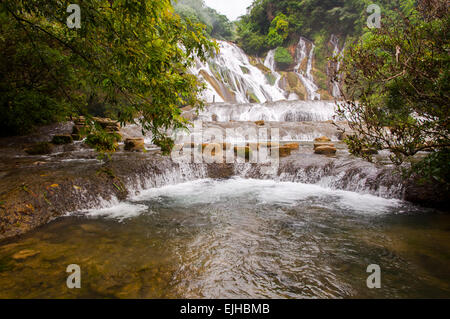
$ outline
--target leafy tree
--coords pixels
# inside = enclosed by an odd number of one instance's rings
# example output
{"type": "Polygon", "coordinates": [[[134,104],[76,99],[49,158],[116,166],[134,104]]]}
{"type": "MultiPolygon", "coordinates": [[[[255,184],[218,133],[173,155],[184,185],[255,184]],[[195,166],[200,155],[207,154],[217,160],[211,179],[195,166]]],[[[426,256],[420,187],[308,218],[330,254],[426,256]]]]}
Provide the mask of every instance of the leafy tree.
{"type": "Polygon", "coordinates": [[[339,115],[347,119],[351,127],[356,133],[347,139],[350,151],[354,154],[371,159],[366,149],[387,150],[391,152],[391,159],[395,164],[410,163],[410,173],[417,173],[426,179],[450,185],[450,171],[448,163],[450,156],[450,128],[449,113],[450,71],[449,38],[450,22],[449,9],[445,0],[419,0],[419,9],[409,9],[410,15],[405,15],[400,12],[382,17],[382,28],[368,30],[360,40],[346,50],[342,71],[344,82],[343,93],[346,101],[339,106],[339,115]],[[417,156],[420,151],[429,152],[425,158],[417,156]]]}
{"type": "Polygon", "coordinates": [[[245,19],[238,22],[237,26],[240,37],[238,41],[239,46],[246,52],[253,55],[259,55],[263,53],[263,52],[267,50],[266,36],[254,31],[253,27],[251,23],[246,23],[245,19]]]}
{"type": "Polygon", "coordinates": [[[57,120],[67,115],[88,114],[89,102],[94,96],[113,112],[122,123],[134,123],[136,117],[145,131],[151,131],[154,143],[164,146],[168,145],[165,130],[171,127],[184,127],[187,121],[181,117],[179,106],[188,104],[199,108],[202,104],[197,94],[203,87],[197,78],[188,72],[195,55],[203,60],[216,47],[208,38],[202,26],[180,18],[174,11],[169,0],[100,0],[81,0],[81,29],[69,29],[66,24],[67,8],[72,1],[50,0],[19,0],[0,2],[0,48],[2,55],[0,62],[0,113],[0,129],[2,135],[26,133],[32,126],[57,120]]]}
{"type": "Polygon", "coordinates": [[[288,36],[289,21],[288,23],[287,18],[284,14],[280,13],[272,20],[268,35],[267,36],[267,42],[270,48],[273,48],[282,45],[284,41],[288,36]]]}

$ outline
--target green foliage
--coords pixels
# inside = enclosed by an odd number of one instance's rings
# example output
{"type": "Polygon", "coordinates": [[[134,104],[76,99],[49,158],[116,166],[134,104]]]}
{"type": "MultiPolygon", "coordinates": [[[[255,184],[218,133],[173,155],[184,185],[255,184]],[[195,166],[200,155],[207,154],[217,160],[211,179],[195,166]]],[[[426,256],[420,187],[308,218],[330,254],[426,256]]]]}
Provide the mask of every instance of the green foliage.
{"type": "Polygon", "coordinates": [[[215,10],[206,6],[203,0],[180,0],[174,2],[175,12],[185,19],[189,20],[192,22],[204,24],[208,33],[212,37],[217,39],[230,40],[234,39],[233,25],[225,15],[220,14],[215,10]]]}
{"type": "Polygon", "coordinates": [[[1,1],[0,6],[0,49],[2,53],[0,64],[0,109],[2,116],[0,120],[1,135],[24,134],[34,126],[48,123],[62,119],[68,114],[88,116],[93,104],[91,99],[94,94],[105,107],[104,112],[114,114],[121,123],[133,123],[137,115],[140,123],[145,131],[151,131],[156,142],[166,135],[166,129],[185,127],[187,121],[181,117],[180,105],[202,107],[198,92],[204,87],[196,77],[187,71],[194,62],[194,55],[203,60],[217,47],[209,39],[202,25],[194,23],[175,14],[169,0],[149,0],[145,1],[131,0],[86,0],[81,3],[82,18],[80,29],[69,29],[66,24],[68,5],[73,1],[47,0],[29,0],[25,1],[1,1]]]}
{"type": "Polygon", "coordinates": [[[432,1],[433,6],[421,6],[419,10],[412,10],[408,16],[401,13],[390,13],[390,17],[384,17],[382,28],[368,30],[360,40],[347,49],[343,62],[342,75],[344,79],[344,91],[345,103],[340,106],[339,115],[347,119],[351,127],[357,134],[347,139],[351,153],[365,157],[363,150],[369,148],[389,150],[392,154],[391,159],[395,164],[412,163],[412,172],[430,177],[437,182],[444,182],[449,185],[448,163],[450,142],[449,102],[450,82],[450,58],[448,51],[450,44],[448,33],[450,26],[449,12],[444,0],[432,1]],[[432,152],[426,158],[417,162],[417,154],[422,151],[432,152]]]}
{"type": "Polygon", "coordinates": [[[284,40],[286,39],[288,35],[288,31],[289,23],[287,20],[287,18],[284,14],[280,13],[272,20],[271,24],[266,40],[269,47],[270,48],[274,48],[283,44],[284,40]]]}
{"type": "MultiPolygon", "coordinates": [[[[376,1],[368,0],[334,0],[330,1],[316,0],[255,0],[250,9],[249,14],[242,17],[238,23],[238,42],[248,54],[262,53],[269,49],[298,42],[300,36],[315,40],[317,33],[328,41],[333,33],[342,39],[362,34],[368,15],[366,10],[369,5],[375,3],[382,7],[382,13],[388,16],[395,9],[399,9],[406,13],[411,11],[415,6],[415,0],[380,0],[376,1]],[[266,42],[256,41],[264,36],[266,42]],[[252,45],[248,45],[249,41],[252,41],[252,45]]],[[[316,52],[323,52],[322,55],[326,56],[326,47],[316,48],[316,52]]],[[[321,62],[326,63],[325,59],[321,62]]]]}
{"type": "Polygon", "coordinates": [[[282,47],[278,47],[275,52],[274,58],[278,68],[282,70],[283,70],[290,66],[294,61],[291,55],[287,49],[282,47]]]}
{"type": "Polygon", "coordinates": [[[267,50],[266,36],[259,33],[255,31],[250,23],[246,23],[243,19],[237,23],[239,37],[238,42],[241,48],[249,54],[254,55],[259,55],[263,53],[263,52],[267,50]]]}

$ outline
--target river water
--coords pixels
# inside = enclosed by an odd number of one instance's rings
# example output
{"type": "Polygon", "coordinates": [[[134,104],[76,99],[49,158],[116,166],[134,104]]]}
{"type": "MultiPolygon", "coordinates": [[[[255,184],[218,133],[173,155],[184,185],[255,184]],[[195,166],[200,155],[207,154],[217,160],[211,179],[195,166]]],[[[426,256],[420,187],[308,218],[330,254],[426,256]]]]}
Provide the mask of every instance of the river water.
{"type": "Polygon", "coordinates": [[[68,214],[18,239],[0,243],[0,297],[39,298],[241,298],[413,298],[450,297],[450,219],[447,215],[417,207],[397,199],[389,199],[298,183],[234,178],[223,180],[205,179],[143,191],[139,195],[112,207],[68,214]],[[77,263],[81,269],[81,289],[66,288],[66,266],[77,263]],[[369,275],[366,271],[369,264],[378,264],[381,269],[381,289],[368,289],[366,282],[369,275]],[[30,250],[28,258],[20,259],[16,253],[30,250]]]}

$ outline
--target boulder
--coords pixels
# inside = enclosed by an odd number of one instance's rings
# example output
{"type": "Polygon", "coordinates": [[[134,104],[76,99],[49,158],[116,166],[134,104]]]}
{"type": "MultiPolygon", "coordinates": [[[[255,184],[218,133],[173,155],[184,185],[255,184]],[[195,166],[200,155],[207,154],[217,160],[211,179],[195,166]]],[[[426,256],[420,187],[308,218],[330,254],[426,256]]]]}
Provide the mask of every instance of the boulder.
{"type": "Polygon", "coordinates": [[[125,144],[124,149],[127,151],[140,152],[145,150],[145,145],[144,138],[127,138],[124,143],[125,144]]]}
{"type": "Polygon", "coordinates": [[[73,142],[73,139],[71,134],[63,134],[61,135],[57,135],[53,136],[51,143],[57,145],[69,144],[73,142]]]}
{"type": "Polygon", "coordinates": [[[110,132],[115,132],[119,131],[121,127],[119,122],[116,121],[109,118],[104,118],[94,117],[93,120],[97,123],[104,129],[110,132]]]}
{"type": "Polygon", "coordinates": [[[255,124],[258,126],[264,126],[265,125],[265,121],[263,120],[258,120],[260,121],[255,121],[255,124]]]}
{"type": "Polygon", "coordinates": [[[333,146],[326,145],[324,146],[320,146],[314,149],[316,154],[325,155],[332,155],[336,154],[337,149],[333,146]]]}
{"type": "Polygon", "coordinates": [[[290,150],[299,150],[299,143],[289,143],[282,146],[285,147],[292,149],[290,150]]]}
{"type": "Polygon", "coordinates": [[[314,142],[324,143],[325,142],[331,142],[331,139],[327,138],[329,137],[323,136],[315,139],[314,138],[314,142]]]}

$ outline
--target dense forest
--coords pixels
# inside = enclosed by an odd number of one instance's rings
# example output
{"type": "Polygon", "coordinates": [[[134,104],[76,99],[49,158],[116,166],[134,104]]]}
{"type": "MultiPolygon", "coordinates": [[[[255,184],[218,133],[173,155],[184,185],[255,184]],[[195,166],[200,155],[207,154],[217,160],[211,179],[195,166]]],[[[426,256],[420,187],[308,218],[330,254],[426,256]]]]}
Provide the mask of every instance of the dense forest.
{"type": "MultiPolygon", "coordinates": [[[[364,0],[332,0],[326,1],[304,0],[300,1],[294,0],[256,0],[251,7],[249,14],[242,17],[238,24],[238,42],[248,54],[259,54],[279,46],[286,46],[298,41],[298,36],[303,36],[319,44],[329,37],[332,33],[343,38],[350,36],[356,36],[361,34],[366,23],[367,15],[366,8],[374,1],[364,0]]],[[[382,0],[376,2],[382,9],[382,14],[388,15],[394,10],[399,9],[407,14],[413,9],[415,4],[414,0],[382,0]]]]}

